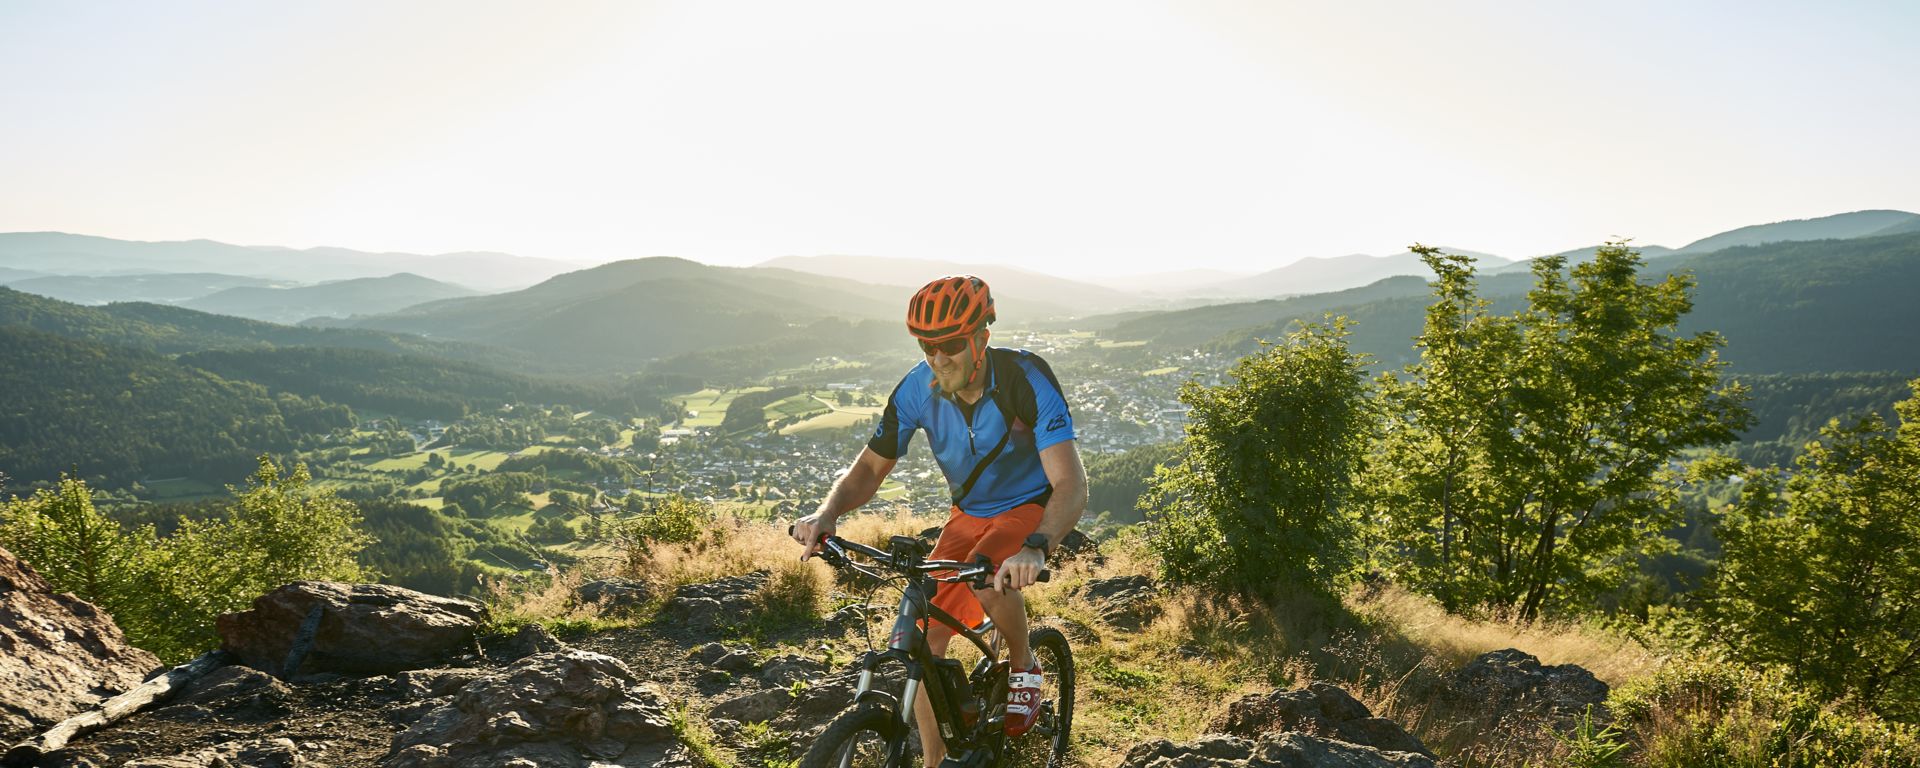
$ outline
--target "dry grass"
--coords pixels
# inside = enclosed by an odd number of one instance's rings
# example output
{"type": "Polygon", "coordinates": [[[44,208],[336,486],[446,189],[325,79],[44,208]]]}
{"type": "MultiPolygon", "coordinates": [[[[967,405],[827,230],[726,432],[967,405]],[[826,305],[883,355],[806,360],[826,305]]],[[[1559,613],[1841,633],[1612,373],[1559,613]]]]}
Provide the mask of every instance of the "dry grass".
{"type": "Polygon", "coordinates": [[[1456,667],[1485,652],[1514,647],[1538,657],[1543,665],[1577,664],[1612,686],[1650,674],[1662,666],[1659,657],[1629,638],[1575,624],[1546,622],[1528,624],[1496,620],[1471,619],[1446,613],[1435,601],[1389,585],[1367,594],[1356,593],[1347,602],[1358,614],[1395,629],[1399,634],[1456,667]]]}

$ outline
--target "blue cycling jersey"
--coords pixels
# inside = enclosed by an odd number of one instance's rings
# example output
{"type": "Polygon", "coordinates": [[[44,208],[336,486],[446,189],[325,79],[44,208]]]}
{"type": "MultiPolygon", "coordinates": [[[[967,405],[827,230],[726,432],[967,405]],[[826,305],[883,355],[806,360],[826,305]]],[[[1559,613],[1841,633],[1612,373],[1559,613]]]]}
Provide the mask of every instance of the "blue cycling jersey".
{"type": "Polygon", "coordinates": [[[932,453],[947,479],[950,493],[955,495],[1006,434],[1006,445],[983,471],[964,497],[953,501],[965,514],[989,518],[1028,502],[1044,503],[1052,488],[1039,461],[1039,451],[1075,437],[1071,415],[1060,386],[1045,362],[1029,351],[988,347],[985,394],[971,405],[936,390],[933,373],[924,360],[909,371],[894,390],[868,447],[886,459],[897,459],[906,452],[915,431],[926,430],[932,453]]]}

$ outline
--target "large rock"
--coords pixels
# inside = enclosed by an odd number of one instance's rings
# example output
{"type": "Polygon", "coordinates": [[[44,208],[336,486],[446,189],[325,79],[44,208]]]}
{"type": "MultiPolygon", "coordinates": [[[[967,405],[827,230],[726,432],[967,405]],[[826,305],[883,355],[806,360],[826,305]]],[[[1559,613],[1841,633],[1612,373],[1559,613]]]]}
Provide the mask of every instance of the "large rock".
{"type": "Polygon", "coordinates": [[[1294,732],[1267,734],[1256,741],[1235,736],[1211,735],[1191,743],[1177,744],[1164,740],[1143,743],[1131,749],[1121,764],[1124,768],[1435,768],[1435,762],[1426,756],[1410,752],[1390,752],[1294,732]]]}
{"type": "Polygon", "coordinates": [[[1070,593],[1085,600],[1098,609],[1104,622],[1119,629],[1137,631],[1159,616],[1162,610],[1156,598],[1158,591],[1152,580],[1145,576],[1132,575],[1111,578],[1091,580],[1070,593]]]}
{"type": "Polygon", "coordinates": [[[285,737],[242,742],[229,742],[193,752],[170,757],[138,759],[125,764],[122,768],[299,768],[310,764],[301,756],[293,742],[285,737]]]}
{"type": "Polygon", "coordinates": [[[529,656],[492,675],[473,680],[460,687],[449,703],[428,712],[407,730],[395,737],[382,765],[388,768],[491,768],[495,766],[647,766],[688,764],[686,752],[676,739],[669,715],[670,704],[658,690],[642,684],[624,664],[614,658],[581,649],[529,656]]]}
{"type": "Polygon", "coordinates": [[[1253,739],[1271,733],[1296,732],[1394,752],[1410,752],[1433,756],[1421,742],[1391,720],[1373,716],[1368,708],[1339,687],[1323,682],[1312,682],[1305,688],[1248,696],[1231,703],[1226,713],[1209,726],[1209,731],[1253,739]]]}
{"type": "Polygon", "coordinates": [[[665,616],[676,624],[700,632],[710,633],[727,626],[740,623],[756,609],[755,595],[769,581],[770,571],[759,570],[750,573],[703,583],[686,585],[678,588],[665,607],[665,616]]]}
{"type": "Polygon", "coordinates": [[[104,699],[137,685],[159,666],[159,660],[150,653],[128,645],[122,633],[110,616],[91,604],[68,594],[55,594],[50,584],[28,565],[0,547],[0,745],[12,743],[98,705],[104,699]]]}
{"type": "Polygon", "coordinates": [[[384,674],[435,666],[455,652],[474,649],[476,631],[486,615],[484,607],[474,601],[430,595],[390,585],[305,581],[290,583],[254,600],[252,610],[218,616],[216,628],[225,649],[238,655],[246,665],[284,678],[294,673],[384,674]],[[297,659],[297,671],[283,668],[304,625],[318,611],[309,649],[297,659]]]}
{"type": "Polygon", "coordinates": [[[1585,669],[1572,664],[1543,666],[1536,657],[1516,649],[1504,649],[1483,654],[1453,674],[1446,683],[1441,696],[1457,710],[1475,714],[1482,725],[1489,727],[1518,718],[1544,720],[1564,729],[1592,707],[1596,717],[1604,721],[1607,715],[1604,705],[1609,693],[1609,687],[1585,669]]]}

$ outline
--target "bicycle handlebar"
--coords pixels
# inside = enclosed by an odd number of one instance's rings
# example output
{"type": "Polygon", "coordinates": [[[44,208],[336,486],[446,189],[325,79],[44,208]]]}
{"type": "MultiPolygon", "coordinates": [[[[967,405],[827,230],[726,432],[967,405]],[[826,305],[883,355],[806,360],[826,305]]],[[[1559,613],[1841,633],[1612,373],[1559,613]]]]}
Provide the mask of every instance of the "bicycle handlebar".
{"type": "MultiPolygon", "coordinates": [[[[822,534],[818,542],[824,546],[817,552],[833,568],[849,568],[873,578],[880,579],[881,575],[852,562],[847,556],[848,551],[856,552],[903,574],[930,574],[941,571],[952,571],[953,575],[944,577],[928,576],[935,581],[950,583],[972,582],[977,588],[986,589],[991,587],[990,581],[997,568],[983,557],[973,563],[941,560],[924,560],[904,562],[895,554],[830,534],[822,534]]],[[[1036,575],[1035,582],[1050,582],[1051,572],[1044,568],[1036,575]]],[[[790,525],[787,533],[792,534],[794,526],[790,525]]]]}

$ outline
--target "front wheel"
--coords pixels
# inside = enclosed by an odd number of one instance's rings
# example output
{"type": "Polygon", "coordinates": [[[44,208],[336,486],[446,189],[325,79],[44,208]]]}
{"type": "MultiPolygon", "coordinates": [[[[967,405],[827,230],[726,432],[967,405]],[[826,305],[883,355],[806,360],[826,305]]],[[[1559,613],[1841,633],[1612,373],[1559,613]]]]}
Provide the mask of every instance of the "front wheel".
{"type": "Polygon", "coordinates": [[[1065,635],[1056,628],[1042,627],[1032,631],[1029,636],[1030,647],[1040,663],[1046,678],[1039,714],[1034,725],[1026,734],[1010,740],[1004,762],[1005,766],[1044,766],[1048,768],[1063,768],[1067,765],[1075,692],[1075,673],[1071,651],[1065,635]]]}
{"type": "Polygon", "coordinates": [[[910,757],[907,742],[907,730],[894,712],[875,706],[860,706],[839,715],[826,727],[798,764],[798,768],[906,768],[910,757]]]}

